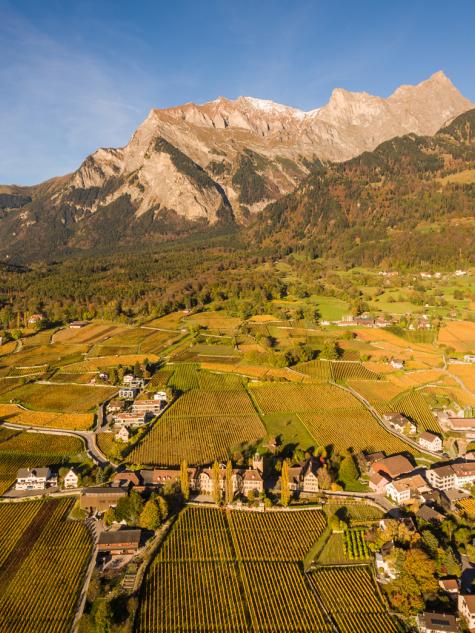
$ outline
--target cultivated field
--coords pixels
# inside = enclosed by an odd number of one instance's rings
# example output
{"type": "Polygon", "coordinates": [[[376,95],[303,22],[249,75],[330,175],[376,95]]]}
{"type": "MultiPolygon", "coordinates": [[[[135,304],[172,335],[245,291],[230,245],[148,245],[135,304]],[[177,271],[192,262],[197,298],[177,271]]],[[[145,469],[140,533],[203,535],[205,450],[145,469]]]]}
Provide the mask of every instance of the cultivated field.
{"type": "Polygon", "coordinates": [[[394,399],[391,403],[394,410],[403,414],[411,419],[416,423],[419,430],[431,431],[435,433],[441,434],[441,430],[438,421],[432,413],[425,399],[420,392],[412,391],[407,393],[402,394],[394,399]]]}
{"type": "Polygon", "coordinates": [[[180,516],[147,574],[139,608],[137,632],[141,633],[184,630],[202,631],[247,632],[290,631],[296,633],[311,631],[330,632],[321,609],[310,590],[299,561],[300,547],[296,560],[289,560],[290,556],[285,553],[279,560],[278,553],[287,550],[289,538],[297,543],[303,534],[308,541],[320,535],[324,525],[324,518],[318,511],[275,516],[250,514],[246,519],[246,524],[233,514],[213,509],[188,508],[180,516]],[[261,537],[255,552],[247,548],[260,529],[264,529],[271,542],[261,537]],[[259,552],[267,552],[272,552],[274,562],[259,558],[259,552]],[[243,553],[251,555],[250,559],[243,558],[243,553]]]}
{"type": "Polygon", "coordinates": [[[341,568],[324,568],[310,574],[309,576],[326,610],[340,633],[395,633],[399,630],[390,617],[378,593],[373,579],[367,568],[363,567],[354,568],[348,567],[341,568]]]}
{"type": "Polygon", "coordinates": [[[318,446],[331,446],[337,452],[350,447],[357,451],[362,450],[368,451],[383,450],[389,454],[405,451],[414,452],[405,442],[395,437],[380,425],[366,408],[351,394],[336,386],[325,384],[310,384],[300,385],[281,383],[250,386],[250,391],[260,411],[264,414],[289,413],[296,412],[299,420],[318,446]]]}
{"type": "Polygon", "coordinates": [[[475,353],[475,323],[467,321],[449,321],[439,330],[438,342],[453,348],[457,352],[462,352],[466,353],[470,352],[475,353]]]}
{"type": "Polygon", "coordinates": [[[28,408],[39,411],[51,411],[71,413],[90,411],[117,391],[116,387],[96,387],[74,384],[64,384],[58,385],[34,383],[29,383],[3,394],[0,401],[17,402],[28,408]]]}
{"type": "MultiPolygon", "coordinates": [[[[179,517],[152,564],[146,576],[140,601],[137,622],[137,633],[188,631],[208,632],[279,633],[284,630],[294,633],[318,632],[323,633],[392,633],[397,631],[378,596],[367,568],[330,569],[327,576],[320,571],[307,574],[303,572],[303,559],[322,534],[325,527],[324,515],[318,511],[270,513],[263,514],[188,507],[179,517]],[[330,599],[330,590],[334,590],[334,603],[330,599]]],[[[359,551],[356,539],[354,548],[359,551]]]]}
{"type": "Polygon", "coordinates": [[[0,404],[0,420],[29,427],[33,427],[56,428],[68,430],[87,430],[93,425],[93,415],[88,413],[57,413],[46,411],[33,411],[24,409],[14,404],[0,404]]]}
{"type": "Polygon", "coordinates": [[[74,502],[70,499],[0,504],[0,630],[10,633],[67,633],[70,629],[89,558],[92,552],[92,539],[85,525],[81,522],[66,520],[74,502]],[[34,576],[36,590],[32,590],[32,576],[34,576]]]}

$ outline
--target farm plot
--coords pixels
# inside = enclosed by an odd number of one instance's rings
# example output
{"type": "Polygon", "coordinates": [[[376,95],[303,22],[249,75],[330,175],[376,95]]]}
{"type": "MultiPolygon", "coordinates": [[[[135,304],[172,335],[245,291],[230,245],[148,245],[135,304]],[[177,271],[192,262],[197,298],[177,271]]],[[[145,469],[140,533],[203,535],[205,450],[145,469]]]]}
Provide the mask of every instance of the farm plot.
{"type": "Polygon", "coordinates": [[[336,409],[329,411],[299,413],[298,417],[319,446],[332,446],[336,453],[348,448],[358,451],[372,452],[380,450],[388,454],[406,451],[414,453],[414,449],[381,426],[370,413],[362,406],[345,409],[336,409]]]}
{"type": "Polygon", "coordinates": [[[219,334],[232,335],[241,323],[241,318],[228,316],[225,311],[210,311],[194,314],[186,318],[182,321],[188,326],[193,325],[200,325],[208,330],[219,334]]]}
{"type": "Polygon", "coordinates": [[[11,401],[17,402],[28,408],[39,411],[74,412],[86,412],[92,409],[112,395],[118,390],[114,387],[96,387],[74,384],[65,384],[57,385],[34,383],[30,383],[14,389],[1,397],[0,402],[11,401]]]}
{"type": "Polygon", "coordinates": [[[12,633],[45,633],[65,633],[70,630],[89,558],[92,552],[92,539],[84,523],[66,520],[74,501],[69,499],[18,504],[0,504],[0,536],[2,559],[0,570],[0,630],[12,633]],[[31,591],[32,573],[37,584],[42,587],[42,591],[31,591]],[[13,535],[8,520],[12,520],[15,532],[13,535]],[[17,530],[17,520],[22,530],[17,530]],[[16,512],[10,509],[14,505],[16,512]]]}
{"type": "Polygon", "coordinates": [[[141,342],[139,350],[142,353],[160,354],[164,350],[175,343],[183,337],[182,333],[175,334],[171,332],[163,331],[155,331],[149,330],[149,335],[141,342]]]}
{"type": "Polygon", "coordinates": [[[363,450],[367,451],[382,450],[391,453],[406,451],[414,452],[406,443],[392,435],[378,423],[367,409],[356,398],[346,391],[333,385],[319,384],[309,384],[301,385],[280,383],[254,387],[250,385],[250,391],[260,411],[265,414],[270,413],[295,411],[299,420],[318,445],[332,446],[336,452],[351,447],[355,450],[363,450]]]}
{"type": "Polygon", "coordinates": [[[57,413],[45,411],[34,411],[23,409],[14,404],[0,404],[0,420],[29,427],[33,427],[56,428],[68,430],[88,430],[91,426],[93,422],[93,415],[88,413],[57,413]]]}
{"type": "Polygon", "coordinates": [[[326,523],[323,512],[316,510],[314,511],[256,514],[258,513],[229,512],[228,519],[232,536],[235,545],[237,558],[246,561],[257,561],[261,560],[276,561],[301,561],[324,531],[326,523]],[[252,534],[252,539],[248,536],[252,534]]]}
{"type": "Polygon", "coordinates": [[[179,465],[184,458],[191,464],[195,465],[211,463],[215,460],[224,460],[231,456],[233,449],[237,449],[242,445],[259,441],[265,434],[265,430],[257,414],[240,416],[222,415],[175,417],[167,413],[160,418],[138,446],[131,453],[126,460],[131,463],[168,466],[179,465]]]}
{"type": "Polygon", "coordinates": [[[353,396],[345,391],[332,385],[318,384],[297,384],[276,383],[272,384],[265,384],[257,386],[251,385],[249,390],[262,414],[278,413],[307,412],[319,410],[326,410],[348,408],[353,408],[357,402],[353,396]]]}
{"type": "Polygon", "coordinates": [[[159,357],[154,354],[126,354],[124,355],[112,355],[95,357],[91,357],[79,362],[72,363],[62,368],[62,373],[71,373],[76,374],[78,373],[97,372],[102,369],[117,367],[120,365],[125,366],[132,366],[137,362],[142,363],[147,359],[151,362],[157,362],[159,357]]]}
{"type": "Polygon", "coordinates": [[[399,412],[412,419],[417,425],[419,429],[436,433],[441,434],[441,430],[437,420],[433,414],[424,398],[419,392],[411,391],[411,392],[402,394],[391,401],[394,410],[399,412]]]}
{"type": "Polygon", "coordinates": [[[63,343],[74,343],[93,344],[119,333],[120,332],[127,328],[124,326],[107,323],[94,322],[77,329],[67,327],[57,332],[54,336],[54,342],[63,343]]]}
{"type": "Polygon", "coordinates": [[[392,409],[389,401],[394,398],[404,391],[404,387],[400,387],[392,382],[385,380],[376,381],[360,380],[349,380],[348,385],[360,394],[380,413],[390,412],[392,409]]]}
{"type": "Polygon", "coordinates": [[[363,380],[379,380],[380,376],[376,373],[366,368],[363,364],[356,362],[335,361],[331,363],[333,381],[344,381],[352,379],[363,380]]]}
{"type": "Polygon", "coordinates": [[[78,455],[83,451],[83,445],[81,439],[71,437],[22,432],[17,432],[9,438],[5,438],[5,430],[1,428],[2,434],[0,438],[0,494],[4,493],[15,481],[18,469],[22,467],[27,467],[51,465],[58,465],[68,462],[71,457],[78,455]]]}
{"type": "Polygon", "coordinates": [[[450,365],[449,369],[451,373],[460,378],[467,388],[475,393],[475,364],[470,365],[450,365]]]}
{"type": "Polygon", "coordinates": [[[169,409],[169,417],[206,416],[210,415],[217,416],[257,416],[253,405],[245,390],[241,389],[229,389],[223,392],[217,391],[207,391],[200,389],[191,390],[187,392],[169,409]]]}
{"type": "MultiPolygon", "coordinates": [[[[188,631],[205,633],[209,631],[230,633],[241,632],[276,632],[284,630],[295,632],[317,631],[327,633],[331,630],[308,584],[298,560],[273,562],[263,560],[235,561],[234,551],[242,551],[242,541],[252,541],[256,530],[263,526],[262,519],[266,520],[268,515],[260,517],[259,525],[253,523],[256,514],[250,515],[248,528],[253,532],[228,529],[234,514],[215,509],[188,508],[181,513],[146,576],[139,606],[137,628],[138,633],[188,631]]],[[[292,519],[291,512],[279,515],[280,533],[276,547],[285,551],[289,535],[295,536],[299,527],[292,519]],[[289,529],[285,530],[287,516],[291,522],[289,529]]],[[[305,526],[305,519],[301,519],[300,528],[305,526]]]]}
{"type": "Polygon", "coordinates": [[[453,348],[458,352],[475,352],[475,323],[464,321],[449,321],[439,330],[438,342],[453,348]]]}
{"type": "Polygon", "coordinates": [[[360,528],[355,528],[345,530],[345,550],[349,559],[352,560],[369,560],[372,556],[371,551],[370,551],[364,538],[365,530],[360,528]]]}
{"type": "Polygon", "coordinates": [[[310,579],[321,599],[325,608],[330,614],[340,633],[397,633],[399,629],[389,615],[378,594],[375,584],[369,571],[366,567],[346,567],[344,568],[325,568],[309,574],[310,579]]]}

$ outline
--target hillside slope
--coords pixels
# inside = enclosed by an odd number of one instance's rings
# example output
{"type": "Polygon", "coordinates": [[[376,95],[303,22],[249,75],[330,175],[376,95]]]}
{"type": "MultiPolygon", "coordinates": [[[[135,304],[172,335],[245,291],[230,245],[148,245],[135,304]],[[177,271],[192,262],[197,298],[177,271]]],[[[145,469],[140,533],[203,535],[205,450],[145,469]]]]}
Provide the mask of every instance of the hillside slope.
{"type": "Polygon", "coordinates": [[[377,149],[342,163],[317,166],[309,177],[292,193],[267,207],[250,229],[253,239],[262,244],[309,249],[316,255],[334,255],[352,264],[374,265],[384,263],[416,264],[420,262],[458,263],[475,261],[475,108],[458,117],[432,137],[409,135],[384,142],[377,149]]]}

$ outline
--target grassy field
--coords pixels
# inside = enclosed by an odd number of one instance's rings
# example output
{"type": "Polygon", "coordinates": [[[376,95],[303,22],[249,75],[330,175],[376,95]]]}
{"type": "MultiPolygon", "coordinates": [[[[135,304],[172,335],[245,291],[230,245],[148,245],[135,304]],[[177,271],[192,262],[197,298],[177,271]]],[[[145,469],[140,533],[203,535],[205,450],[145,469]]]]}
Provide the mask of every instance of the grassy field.
{"type": "Polygon", "coordinates": [[[116,387],[92,387],[83,385],[71,384],[52,385],[50,384],[30,383],[14,389],[1,396],[0,402],[16,402],[30,409],[40,411],[51,411],[67,413],[76,413],[87,412],[91,410],[116,392],[116,387]]]}
{"type": "Polygon", "coordinates": [[[0,567],[2,571],[0,582],[0,630],[10,633],[65,633],[70,631],[88,562],[93,550],[92,539],[84,523],[66,519],[75,501],[67,498],[59,500],[39,501],[14,504],[0,504],[0,567]],[[33,575],[36,583],[41,583],[41,590],[31,591],[31,579],[33,575]]]}

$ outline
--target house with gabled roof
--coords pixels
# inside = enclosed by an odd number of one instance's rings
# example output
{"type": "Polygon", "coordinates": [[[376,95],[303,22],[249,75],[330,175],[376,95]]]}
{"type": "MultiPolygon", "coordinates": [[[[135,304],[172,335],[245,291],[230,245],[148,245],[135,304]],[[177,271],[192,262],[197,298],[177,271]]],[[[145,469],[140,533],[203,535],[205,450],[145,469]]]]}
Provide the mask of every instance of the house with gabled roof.
{"type": "Polygon", "coordinates": [[[57,475],[51,471],[50,467],[34,467],[30,468],[22,468],[18,469],[15,490],[43,490],[49,487],[57,485],[57,475]]]}

